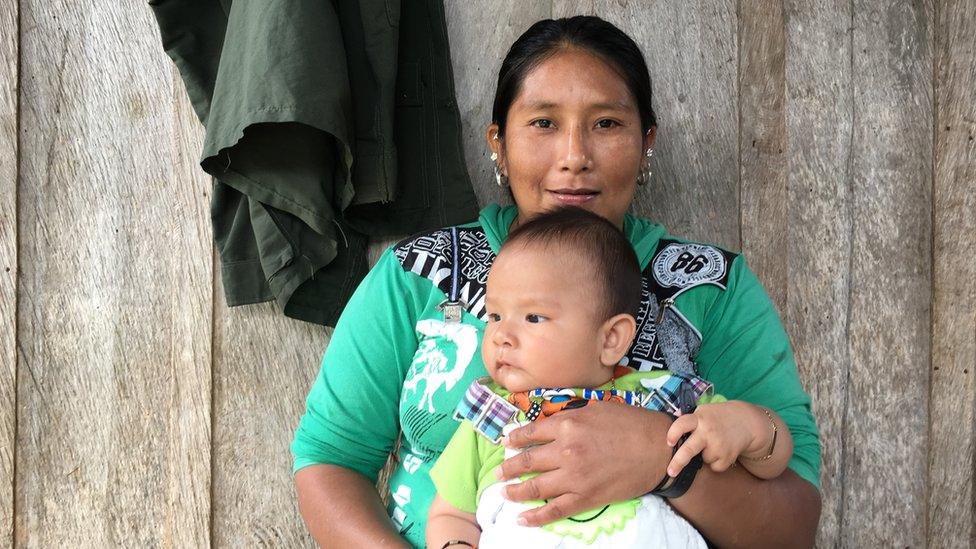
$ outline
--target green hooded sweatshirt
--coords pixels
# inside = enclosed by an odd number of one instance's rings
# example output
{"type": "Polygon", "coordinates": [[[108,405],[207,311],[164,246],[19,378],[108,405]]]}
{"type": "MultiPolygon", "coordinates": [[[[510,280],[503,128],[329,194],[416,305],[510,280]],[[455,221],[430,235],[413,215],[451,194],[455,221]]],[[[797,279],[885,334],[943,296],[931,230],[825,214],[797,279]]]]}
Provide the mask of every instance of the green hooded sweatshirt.
{"type": "MultiPolygon", "coordinates": [[[[479,351],[485,323],[484,297],[487,275],[517,213],[515,207],[484,207],[477,222],[413,236],[389,248],[357,289],[338,322],[293,441],[294,471],[313,464],[334,464],[359,472],[374,482],[399,437],[398,464],[389,481],[391,496],[389,514],[406,540],[423,548],[427,511],[436,492],[428,473],[459,425],[452,414],[472,380],[487,374],[479,351]],[[460,322],[447,322],[440,306],[452,292],[465,304],[460,322]]],[[[726,397],[761,404],[777,412],[790,428],[795,447],[790,469],[818,487],[820,460],[819,439],[808,396],[801,387],[789,342],[771,301],[741,256],[711,246],[672,238],[661,225],[627,215],[623,230],[636,252],[644,276],[642,304],[637,320],[637,335],[627,357],[627,364],[642,371],[666,368],[676,372],[696,373],[712,383],[716,392],[726,397]]]]}

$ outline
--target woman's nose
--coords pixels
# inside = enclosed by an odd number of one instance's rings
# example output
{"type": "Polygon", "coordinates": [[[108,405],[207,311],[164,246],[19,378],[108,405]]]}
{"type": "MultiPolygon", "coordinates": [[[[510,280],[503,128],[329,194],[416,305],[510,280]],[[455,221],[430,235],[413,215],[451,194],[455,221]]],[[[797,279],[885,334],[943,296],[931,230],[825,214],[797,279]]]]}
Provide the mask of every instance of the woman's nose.
{"type": "Polygon", "coordinates": [[[591,169],[591,161],[586,132],[581,127],[574,127],[567,132],[563,146],[560,170],[573,173],[579,173],[591,169]]]}

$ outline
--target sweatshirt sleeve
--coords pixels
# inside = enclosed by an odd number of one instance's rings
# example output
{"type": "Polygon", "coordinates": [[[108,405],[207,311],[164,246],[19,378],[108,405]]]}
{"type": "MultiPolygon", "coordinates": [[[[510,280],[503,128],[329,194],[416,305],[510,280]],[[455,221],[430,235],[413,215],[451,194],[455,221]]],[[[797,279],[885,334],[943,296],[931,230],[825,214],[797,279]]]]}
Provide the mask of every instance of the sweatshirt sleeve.
{"type": "Polygon", "coordinates": [[[703,327],[702,346],[696,358],[701,376],[714,384],[716,392],[731,400],[742,400],[768,407],[780,415],[789,428],[794,441],[794,453],[788,465],[793,471],[819,489],[820,461],[820,441],[808,396],[801,386],[791,346],[773,304],[758,280],[746,265],[743,257],[739,256],[733,261],[726,291],[721,291],[707,312],[703,327]]]}
{"type": "Polygon", "coordinates": [[[315,464],[333,464],[357,471],[374,482],[392,449],[399,430],[398,405],[403,381],[417,347],[415,327],[421,301],[420,290],[404,271],[390,247],[382,256],[354,293],[340,317],[324,355],[317,378],[307,397],[306,410],[298,425],[291,447],[294,458],[293,471],[315,464]]]}

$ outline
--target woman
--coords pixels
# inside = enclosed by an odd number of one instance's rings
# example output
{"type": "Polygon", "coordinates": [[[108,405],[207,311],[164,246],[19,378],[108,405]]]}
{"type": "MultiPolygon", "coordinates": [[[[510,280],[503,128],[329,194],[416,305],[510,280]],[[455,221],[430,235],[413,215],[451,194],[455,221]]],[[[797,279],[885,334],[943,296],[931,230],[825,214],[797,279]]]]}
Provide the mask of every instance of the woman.
{"type": "MultiPolygon", "coordinates": [[[[557,205],[586,207],[622,227],[638,253],[648,290],[640,317],[640,334],[627,357],[633,366],[695,369],[723,394],[772,408],[784,418],[796,442],[790,471],[775,480],[760,481],[738,467],[718,472],[707,466],[686,478],[687,492],[670,492],[669,503],[712,542],[723,546],[812,545],[819,513],[819,445],[808,399],[800,387],[789,346],[772,306],[741,258],[715,248],[668,238],[662,227],[626,215],[639,181],[647,180],[656,131],[649,79],[642,55],[632,40],[612,25],[592,16],[536,23],[514,43],[500,70],[491,124],[486,133],[499,184],[509,183],[515,207],[486,207],[477,223],[409,238],[387,251],[353,297],[336,327],[293,444],[299,505],[310,532],[321,545],[423,546],[426,512],[434,493],[426,472],[458,425],[451,414],[470,381],[485,374],[478,347],[483,328],[483,287],[495,253],[511,227],[557,205]],[[402,429],[398,468],[390,479],[391,503],[387,514],[372,484],[402,429]],[[674,321],[657,326],[657,317],[674,321]]],[[[594,404],[512,432],[509,443],[518,447],[535,446],[502,465],[499,472],[505,479],[536,471],[541,475],[508,488],[509,499],[546,499],[548,503],[523,515],[533,526],[650,492],[661,483],[671,452],[664,440],[671,420],[667,415],[636,408],[594,404]]]]}

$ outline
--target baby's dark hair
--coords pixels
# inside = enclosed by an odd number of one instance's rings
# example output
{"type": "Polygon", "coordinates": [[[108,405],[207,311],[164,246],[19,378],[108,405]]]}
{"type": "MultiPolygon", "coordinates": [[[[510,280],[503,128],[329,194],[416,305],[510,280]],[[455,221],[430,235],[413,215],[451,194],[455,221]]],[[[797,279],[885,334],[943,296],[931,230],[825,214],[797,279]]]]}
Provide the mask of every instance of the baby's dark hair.
{"type": "Polygon", "coordinates": [[[603,288],[604,298],[604,319],[608,319],[618,314],[625,313],[636,317],[639,311],[641,296],[641,273],[636,255],[630,243],[619,229],[603,217],[578,207],[565,207],[546,212],[513,229],[501,250],[518,245],[528,245],[557,246],[571,252],[573,256],[588,265],[595,278],[595,282],[603,288]]]}

